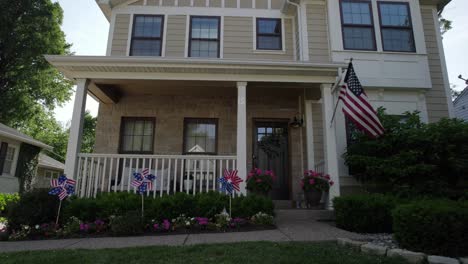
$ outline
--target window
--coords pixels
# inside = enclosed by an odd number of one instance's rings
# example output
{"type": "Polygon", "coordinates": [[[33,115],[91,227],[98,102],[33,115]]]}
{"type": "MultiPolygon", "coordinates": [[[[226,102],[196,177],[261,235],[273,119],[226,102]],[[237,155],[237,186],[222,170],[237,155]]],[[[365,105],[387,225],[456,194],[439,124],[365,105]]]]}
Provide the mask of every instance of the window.
{"type": "Polygon", "coordinates": [[[154,135],[155,119],[150,117],[123,117],[121,125],[120,142],[120,153],[142,153],[151,154],[153,150],[154,135]]]}
{"type": "Polygon", "coordinates": [[[380,22],[383,45],[383,50],[386,51],[415,52],[415,46],[411,18],[409,10],[409,4],[401,2],[400,3],[394,2],[379,2],[378,5],[380,17],[380,22]]]}
{"type": "Polygon", "coordinates": [[[265,18],[257,18],[256,23],[256,32],[257,36],[256,37],[256,49],[267,50],[282,50],[282,36],[281,23],[281,19],[265,18]]]}
{"type": "Polygon", "coordinates": [[[217,150],[217,131],[218,119],[207,119],[189,118],[184,119],[184,153],[186,154],[190,153],[191,154],[195,153],[200,154],[216,154],[217,150]]]}
{"type": "Polygon", "coordinates": [[[161,56],[162,44],[163,18],[162,16],[148,15],[135,15],[134,18],[131,46],[130,53],[131,56],[161,56]]]}
{"type": "Polygon", "coordinates": [[[373,23],[371,2],[363,0],[341,0],[341,10],[342,32],[344,49],[353,50],[376,50],[375,36],[373,23]]]}
{"type": "Polygon", "coordinates": [[[14,174],[13,170],[12,172],[13,166],[16,148],[9,146],[8,145],[7,149],[3,165],[3,171],[1,171],[5,174],[13,175],[14,174]]]}
{"type": "Polygon", "coordinates": [[[55,179],[59,177],[59,172],[57,171],[45,170],[45,178],[49,180],[51,179],[55,179]]]}
{"type": "Polygon", "coordinates": [[[220,35],[220,17],[191,17],[190,24],[190,28],[189,57],[208,57],[215,58],[219,57],[220,35]]]}

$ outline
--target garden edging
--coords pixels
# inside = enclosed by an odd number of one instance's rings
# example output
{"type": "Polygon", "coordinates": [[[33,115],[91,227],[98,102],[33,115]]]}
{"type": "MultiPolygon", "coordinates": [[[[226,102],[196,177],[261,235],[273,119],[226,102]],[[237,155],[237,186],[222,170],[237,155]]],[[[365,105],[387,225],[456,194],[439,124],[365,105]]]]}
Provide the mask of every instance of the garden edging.
{"type": "Polygon", "coordinates": [[[402,249],[391,249],[387,247],[365,242],[353,240],[348,238],[337,238],[337,244],[341,246],[346,247],[369,254],[391,257],[399,257],[404,259],[410,263],[426,263],[425,261],[430,264],[468,264],[468,258],[462,258],[458,259],[440,256],[427,255],[423,253],[419,252],[415,252],[402,249]]]}

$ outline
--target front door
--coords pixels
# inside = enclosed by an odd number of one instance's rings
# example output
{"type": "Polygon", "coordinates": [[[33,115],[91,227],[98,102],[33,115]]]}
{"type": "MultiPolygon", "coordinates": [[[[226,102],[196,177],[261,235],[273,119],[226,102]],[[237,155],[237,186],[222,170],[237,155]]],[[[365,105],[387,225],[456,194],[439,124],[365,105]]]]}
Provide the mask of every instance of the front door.
{"type": "Polygon", "coordinates": [[[285,200],[289,199],[289,171],[288,166],[289,162],[288,153],[288,122],[268,121],[255,121],[254,131],[253,158],[253,163],[254,167],[264,170],[273,170],[276,176],[271,194],[272,199],[279,200],[285,200]]]}

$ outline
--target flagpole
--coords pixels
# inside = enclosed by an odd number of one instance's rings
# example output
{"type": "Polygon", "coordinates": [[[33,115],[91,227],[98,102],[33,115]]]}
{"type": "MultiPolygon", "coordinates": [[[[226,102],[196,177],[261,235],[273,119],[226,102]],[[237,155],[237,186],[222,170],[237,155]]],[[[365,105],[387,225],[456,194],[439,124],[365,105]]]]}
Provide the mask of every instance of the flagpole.
{"type": "MultiPolygon", "coordinates": [[[[334,126],[333,125],[333,122],[335,118],[336,113],[338,105],[340,100],[338,99],[335,105],[332,117],[330,123],[330,127],[334,126]]],[[[350,63],[352,63],[353,59],[351,56],[349,64],[350,63]]],[[[343,78],[341,78],[340,83],[342,79],[343,78]]],[[[339,87],[339,82],[338,85],[339,87]]]]}
{"type": "Polygon", "coordinates": [[[62,200],[60,200],[59,205],[58,211],[56,219],[56,227],[57,229],[59,218],[59,217],[61,209],[62,200]]]}

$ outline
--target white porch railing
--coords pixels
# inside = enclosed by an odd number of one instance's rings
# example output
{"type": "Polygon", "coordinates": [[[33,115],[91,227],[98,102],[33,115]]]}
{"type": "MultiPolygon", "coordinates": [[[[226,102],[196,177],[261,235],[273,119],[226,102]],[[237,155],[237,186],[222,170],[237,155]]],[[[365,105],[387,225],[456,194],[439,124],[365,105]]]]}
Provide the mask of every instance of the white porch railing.
{"type": "Polygon", "coordinates": [[[315,172],[323,174],[325,173],[325,161],[323,160],[321,160],[315,164],[314,169],[315,172]]]}
{"type": "Polygon", "coordinates": [[[140,171],[145,168],[149,168],[151,174],[155,175],[156,179],[153,184],[153,189],[147,191],[146,195],[155,197],[178,192],[185,192],[191,194],[213,190],[217,190],[219,185],[216,180],[223,174],[224,169],[232,170],[237,168],[236,160],[236,156],[211,156],[189,155],[137,155],[115,154],[98,154],[78,153],[77,183],[76,193],[80,197],[96,197],[97,193],[102,192],[135,191],[135,188],[130,185],[133,178],[133,173],[140,171]]]}

